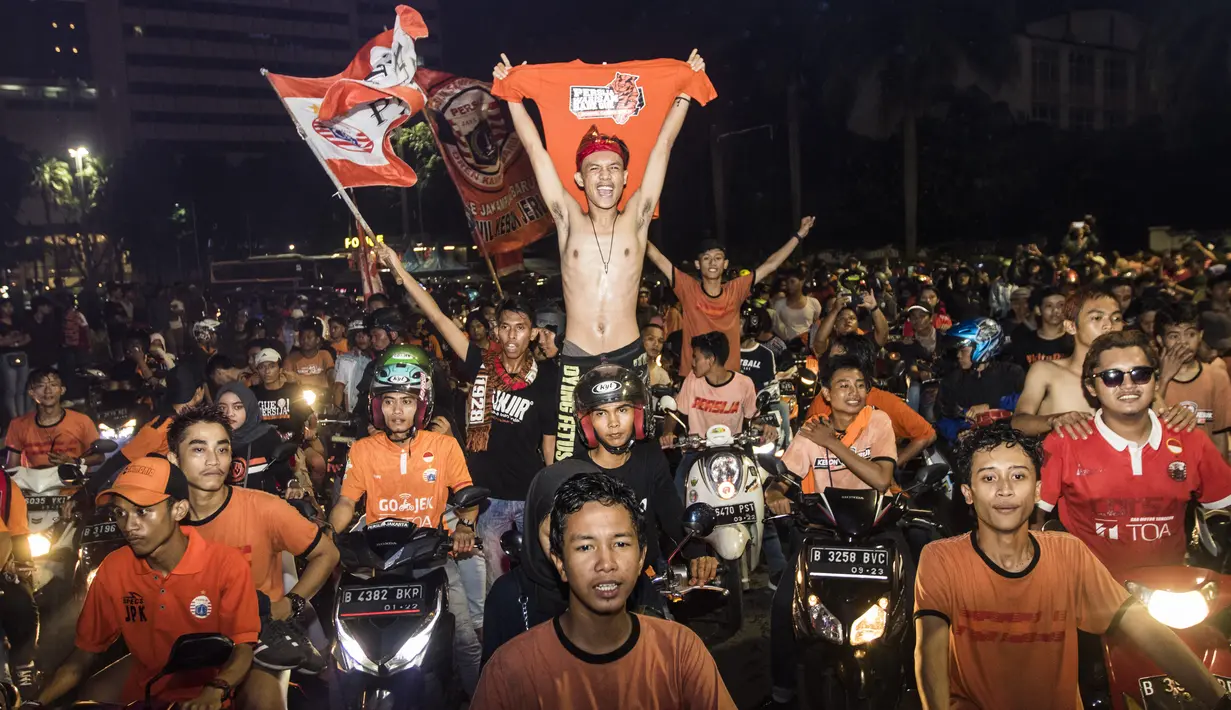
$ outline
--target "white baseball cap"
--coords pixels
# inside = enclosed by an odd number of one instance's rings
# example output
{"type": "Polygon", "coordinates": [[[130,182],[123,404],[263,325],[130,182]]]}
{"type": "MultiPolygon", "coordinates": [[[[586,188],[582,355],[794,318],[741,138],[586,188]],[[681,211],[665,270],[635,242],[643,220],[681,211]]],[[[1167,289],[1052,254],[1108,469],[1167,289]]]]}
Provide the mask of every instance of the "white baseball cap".
{"type": "Polygon", "coordinates": [[[279,353],[275,350],[271,348],[263,348],[257,355],[254,363],[258,365],[267,362],[279,363],[282,359],[279,353]]]}

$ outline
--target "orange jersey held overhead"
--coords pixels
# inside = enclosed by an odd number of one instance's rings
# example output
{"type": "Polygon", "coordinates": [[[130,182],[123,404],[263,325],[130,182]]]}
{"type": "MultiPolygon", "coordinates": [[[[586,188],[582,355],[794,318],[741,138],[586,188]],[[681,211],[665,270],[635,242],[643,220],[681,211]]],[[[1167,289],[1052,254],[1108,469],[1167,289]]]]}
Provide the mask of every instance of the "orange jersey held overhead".
{"type": "Polygon", "coordinates": [[[584,193],[575,183],[577,149],[583,137],[592,125],[602,133],[619,137],[628,147],[627,182],[619,208],[623,210],[628,200],[640,186],[647,159],[673,101],[683,92],[703,106],[718,95],[704,72],[694,72],[685,61],[667,59],[597,65],[587,64],[577,59],[573,62],[513,67],[506,79],[493,82],[492,94],[513,103],[528,98],[534,101],[542,116],[547,150],[565,187],[585,210],[587,203],[584,193]]]}
{"type": "Polygon", "coordinates": [[[33,468],[45,468],[51,466],[48,456],[52,452],[64,454],[74,458],[82,456],[85,451],[99,436],[97,428],[89,417],[73,410],[65,409],[63,419],[51,426],[44,426],[37,423],[37,412],[31,412],[12,421],[5,439],[5,446],[21,454],[21,465],[33,468]]]}
{"type": "Polygon", "coordinates": [[[307,555],[318,544],[323,530],[305,518],[292,506],[280,498],[261,491],[236,487],[228,487],[228,496],[222,507],[208,518],[195,521],[184,520],[182,525],[191,526],[210,542],[226,545],[239,551],[251,566],[252,576],[257,590],[267,595],[273,603],[285,597],[281,552],[288,551],[297,557],[307,555]]]}
{"type": "MultiPolygon", "coordinates": [[[[164,578],[125,546],[108,555],[99,568],[95,581],[89,588],[77,625],[76,646],[89,653],[103,653],[122,635],[134,662],[121,697],[125,703],[143,699],[146,684],[165,665],[176,638],[190,633],[219,633],[239,644],[257,642],[261,628],[256,594],[248,565],[239,552],[227,546],[209,542],[192,528],[181,528],[188,537],[188,547],[176,568],[164,578]]],[[[192,700],[217,673],[217,669],[207,669],[200,672],[175,674],[154,685],[154,696],[165,701],[192,700]]]]}
{"type": "Polygon", "coordinates": [[[463,452],[453,437],[428,431],[418,431],[408,449],[391,442],[384,432],[358,440],[350,450],[341,495],[356,502],[366,494],[366,515],[369,522],[387,518],[407,520],[421,527],[435,527],[439,525],[450,489],[455,491],[472,484],[463,452]]]}

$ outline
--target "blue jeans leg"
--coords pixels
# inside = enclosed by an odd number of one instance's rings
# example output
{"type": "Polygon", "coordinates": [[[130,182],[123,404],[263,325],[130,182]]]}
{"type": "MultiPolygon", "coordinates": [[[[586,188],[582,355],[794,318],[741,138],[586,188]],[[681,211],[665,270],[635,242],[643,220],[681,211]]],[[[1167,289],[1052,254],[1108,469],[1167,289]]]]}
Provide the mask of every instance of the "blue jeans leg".
{"type": "Polygon", "coordinates": [[[486,587],[489,591],[497,578],[507,572],[508,564],[500,545],[500,537],[504,532],[509,530],[515,525],[525,534],[524,517],[524,500],[511,501],[507,500],[491,499],[487,508],[479,515],[477,533],[483,544],[483,554],[487,568],[486,587]]]}

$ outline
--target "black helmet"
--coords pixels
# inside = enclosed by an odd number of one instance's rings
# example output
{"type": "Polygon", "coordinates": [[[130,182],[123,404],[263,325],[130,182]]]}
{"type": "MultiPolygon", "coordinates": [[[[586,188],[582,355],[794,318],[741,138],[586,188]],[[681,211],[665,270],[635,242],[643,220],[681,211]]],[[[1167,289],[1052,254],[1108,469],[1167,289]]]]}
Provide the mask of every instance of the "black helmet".
{"type": "Polygon", "coordinates": [[[583,374],[574,389],[574,415],[578,421],[580,430],[588,448],[594,448],[601,444],[610,452],[616,454],[626,453],[636,439],[645,438],[645,407],[649,400],[645,384],[633,371],[614,363],[603,363],[583,374]],[[622,447],[611,447],[602,442],[596,435],[589,413],[603,405],[628,401],[634,406],[634,436],[622,447]]]}
{"type": "Polygon", "coordinates": [[[392,307],[384,307],[370,313],[365,320],[366,326],[368,330],[379,328],[388,331],[392,331],[400,333],[404,332],[404,327],[401,315],[397,309],[392,307]]]}
{"type": "Polygon", "coordinates": [[[771,317],[769,312],[766,308],[746,302],[741,311],[742,323],[742,338],[754,337],[771,328],[771,317]]]}

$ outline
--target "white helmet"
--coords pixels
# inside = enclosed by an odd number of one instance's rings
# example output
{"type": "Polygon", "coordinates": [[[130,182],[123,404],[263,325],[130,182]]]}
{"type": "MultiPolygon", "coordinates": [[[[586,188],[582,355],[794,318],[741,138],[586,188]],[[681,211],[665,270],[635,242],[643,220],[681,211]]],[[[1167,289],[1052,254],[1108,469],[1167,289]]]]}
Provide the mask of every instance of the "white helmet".
{"type": "Polygon", "coordinates": [[[214,319],[205,319],[194,323],[192,330],[194,339],[199,342],[208,340],[210,335],[214,333],[221,326],[220,322],[214,319]]]}

